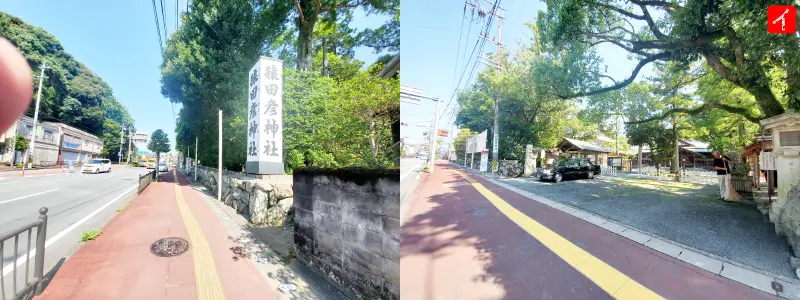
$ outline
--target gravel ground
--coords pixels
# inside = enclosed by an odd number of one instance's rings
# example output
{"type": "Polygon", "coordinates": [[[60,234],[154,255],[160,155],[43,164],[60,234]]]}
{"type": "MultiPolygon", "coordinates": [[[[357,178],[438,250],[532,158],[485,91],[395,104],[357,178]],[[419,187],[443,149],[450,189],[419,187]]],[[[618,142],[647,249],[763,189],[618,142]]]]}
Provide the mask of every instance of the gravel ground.
{"type": "Polygon", "coordinates": [[[600,177],[593,180],[582,179],[561,181],[561,183],[541,182],[537,179],[520,178],[498,179],[503,182],[561,203],[570,205],[645,231],[731,260],[769,273],[795,278],[794,272],[788,262],[790,254],[788,244],[784,237],[777,236],[774,231],[774,225],[766,221],[753,205],[725,202],[718,198],[718,186],[627,178],[600,177]]]}

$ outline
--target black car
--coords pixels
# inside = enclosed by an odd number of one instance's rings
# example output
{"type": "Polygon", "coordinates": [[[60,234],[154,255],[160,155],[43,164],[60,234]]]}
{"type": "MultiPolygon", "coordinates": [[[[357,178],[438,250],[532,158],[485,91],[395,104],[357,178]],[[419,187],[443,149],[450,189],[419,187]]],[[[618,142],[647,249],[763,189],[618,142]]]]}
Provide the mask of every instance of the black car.
{"type": "Polygon", "coordinates": [[[585,178],[592,179],[595,175],[599,175],[601,171],[599,165],[593,164],[588,158],[574,158],[564,161],[563,161],[551,169],[545,169],[539,172],[538,176],[540,180],[551,180],[555,182],[559,182],[565,178],[585,178]]]}

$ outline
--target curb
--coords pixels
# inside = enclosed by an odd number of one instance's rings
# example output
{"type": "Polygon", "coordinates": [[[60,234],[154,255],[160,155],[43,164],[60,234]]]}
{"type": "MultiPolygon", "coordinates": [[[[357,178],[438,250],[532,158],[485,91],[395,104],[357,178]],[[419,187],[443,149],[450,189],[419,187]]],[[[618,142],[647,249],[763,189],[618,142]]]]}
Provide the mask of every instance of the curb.
{"type": "Polygon", "coordinates": [[[499,186],[590,223],[652,249],[700,268],[717,275],[767,293],[789,299],[800,300],[800,281],[775,274],[769,274],[740,264],[727,259],[689,246],[674,242],[660,236],[646,232],[570,205],[560,203],[496,180],[470,169],[466,169],[451,163],[451,166],[464,170],[472,175],[478,176],[499,186]]]}

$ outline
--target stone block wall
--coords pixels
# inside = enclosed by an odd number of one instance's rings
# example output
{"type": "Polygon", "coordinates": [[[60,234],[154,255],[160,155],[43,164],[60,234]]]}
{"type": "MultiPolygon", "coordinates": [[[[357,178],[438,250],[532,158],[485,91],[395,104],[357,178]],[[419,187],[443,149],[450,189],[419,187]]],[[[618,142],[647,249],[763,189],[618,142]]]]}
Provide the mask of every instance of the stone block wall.
{"type": "Polygon", "coordinates": [[[294,248],[298,259],[323,276],[347,294],[358,299],[399,299],[399,252],[400,230],[399,170],[340,169],[336,170],[296,169],[294,173],[294,207],[295,217],[294,248]]]}
{"type": "Polygon", "coordinates": [[[499,175],[509,177],[518,177],[522,175],[523,171],[523,167],[518,161],[514,160],[499,160],[498,163],[498,171],[499,175]]]}
{"type": "MultiPolygon", "coordinates": [[[[291,223],[293,216],[293,201],[292,179],[291,175],[254,175],[223,170],[222,183],[222,202],[233,208],[240,214],[246,217],[255,225],[281,226],[291,223]]],[[[218,169],[198,166],[197,180],[212,192],[217,194],[218,169]]],[[[194,170],[187,173],[189,177],[194,177],[194,170]]]]}

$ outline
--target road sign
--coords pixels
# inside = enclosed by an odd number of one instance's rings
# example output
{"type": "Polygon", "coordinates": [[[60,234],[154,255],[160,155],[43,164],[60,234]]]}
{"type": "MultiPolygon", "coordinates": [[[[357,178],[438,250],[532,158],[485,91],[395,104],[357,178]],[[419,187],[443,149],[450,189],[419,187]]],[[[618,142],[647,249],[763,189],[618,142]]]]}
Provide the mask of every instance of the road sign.
{"type": "Polygon", "coordinates": [[[122,156],[122,152],[120,152],[122,151],[118,152],[118,156],[122,156]]]}
{"type": "Polygon", "coordinates": [[[441,137],[447,137],[449,136],[449,132],[448,130],[438,129],[437,135],[441,137]]]}

